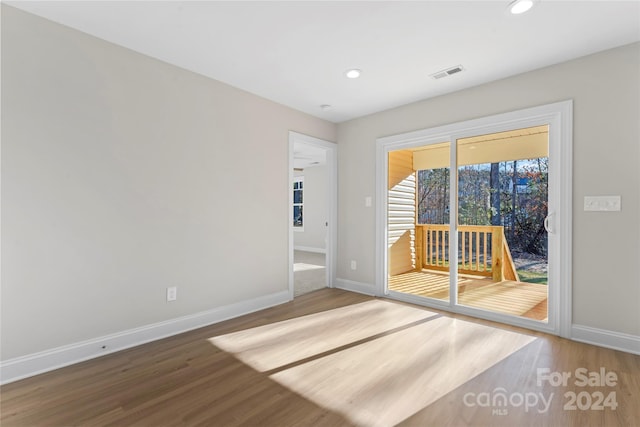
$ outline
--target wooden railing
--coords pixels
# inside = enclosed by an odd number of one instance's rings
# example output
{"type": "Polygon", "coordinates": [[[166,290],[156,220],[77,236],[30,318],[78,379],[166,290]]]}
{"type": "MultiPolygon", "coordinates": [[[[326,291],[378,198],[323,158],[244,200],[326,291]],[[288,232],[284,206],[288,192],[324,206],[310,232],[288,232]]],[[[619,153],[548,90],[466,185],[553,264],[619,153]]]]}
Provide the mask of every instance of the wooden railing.
{"type": "MultiPolygon", "coordinates": [[[[458,273],[471,274],[490,277],[495,281],[511,280],[520,281],[504,234],[503,226],[474,226],[460,225],[458,229],[458,273]]],[[[440,224],[427,224],[425,225],[416,225],[416,270],[426,269],[449,271],[449,226],[440,224]]]]}

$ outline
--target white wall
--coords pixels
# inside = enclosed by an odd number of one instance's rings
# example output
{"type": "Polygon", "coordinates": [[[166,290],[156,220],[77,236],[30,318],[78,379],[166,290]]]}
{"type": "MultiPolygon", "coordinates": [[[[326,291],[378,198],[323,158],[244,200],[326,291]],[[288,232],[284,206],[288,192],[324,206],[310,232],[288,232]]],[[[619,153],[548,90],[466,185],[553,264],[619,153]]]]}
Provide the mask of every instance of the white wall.
{"type": "Polygon", "coordinates": [[[328,171],[326,166],[314,166],[305,168],[298,176],[304,176],[303,204],[304,231],[294,231],[294,245],[296,249],[314,249],[315,251],[322,252],[326,251],[326,244],[327,228],[325,224],[328,217],[328,192],[328,171]]]}
{"type": "Polygon", "coordinates": [[[375,144],[376,138],[569,99],[574,99],[573,264],[573,320],[575,324],[636,336],[640,336],[640,291],[637,266],[640,259],[640,120],[640,42],[630,45],[436,98],[419,102],[339,124],[338,128],[339,164],[338,278],[373,285],[375,278],[375,209],[365,207],[364,198],[375,194],[375,144]],[[583,212],[584,195],[622,195],[622,211],[606,213],[583,212]],[[349,260],[357,260],[358,270],[352,271],[349,267],[349,260]]]}
{"type": "Polygon", "coordinates": [[[288,270],[288,134],[290,130],[335,141],[336,126],[215,81],[97,39],[2,4],[2,277],[1,328],[2,361],[20,356],[287,290],[288,270]],[[178,285],[178,301],[165,302],[165,287],[178,285]]]}

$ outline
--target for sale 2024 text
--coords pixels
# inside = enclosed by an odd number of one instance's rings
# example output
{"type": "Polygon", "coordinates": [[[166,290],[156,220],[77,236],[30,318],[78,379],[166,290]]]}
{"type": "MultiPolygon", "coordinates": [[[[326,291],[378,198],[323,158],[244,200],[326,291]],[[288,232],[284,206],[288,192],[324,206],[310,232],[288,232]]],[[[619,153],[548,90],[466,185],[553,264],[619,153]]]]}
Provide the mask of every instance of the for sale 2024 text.
{"type": "MultiPolygon", "coordinates": [[[[618,381],[618,377],[616,373],[612,371],[607,371],[605,367],[600,367],[599,371],[590,371],[586,368],[578,368],[574,371],[557,371],[553,372],[548,368],[539,368],[537,371],[537,386],[543,386],[545,382],[552,386],[556,387],[561,386],[566,388],[571,380],[574,386],[579,387],[615,387],[618,381]]],[[[618,405],[615,391],[604,392],[600,390],[590,391],[585,390],[577,392],[573,391],[568,391],[564,393],[565,400],[564,410],[604,410],[608,408],[612,410],[616,409],[618,405]]]]}

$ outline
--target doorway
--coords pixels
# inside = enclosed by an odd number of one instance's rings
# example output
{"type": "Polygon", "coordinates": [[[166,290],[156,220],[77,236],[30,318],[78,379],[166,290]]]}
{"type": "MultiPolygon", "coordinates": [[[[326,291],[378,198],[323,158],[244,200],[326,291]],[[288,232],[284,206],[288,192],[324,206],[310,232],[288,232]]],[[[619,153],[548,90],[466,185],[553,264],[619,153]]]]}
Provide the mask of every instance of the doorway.
{"type": "Polygon", "coordinates": [[[290,299],[324,288],[333,286],[335,259],[337,204],[337,147],[333,143],[290,131],[289,191],[290,195],[289,218],[290,229],[289,238],[289,285],[290,299]]]}
{"type": "Polygon", "coordinates": [[[380,295],[566,336],[570,326],[570,261],[571,175],[571,101],[385,138],[378,140],[378,165],[377,245],[379,264],[377,277],[380,295]]]}

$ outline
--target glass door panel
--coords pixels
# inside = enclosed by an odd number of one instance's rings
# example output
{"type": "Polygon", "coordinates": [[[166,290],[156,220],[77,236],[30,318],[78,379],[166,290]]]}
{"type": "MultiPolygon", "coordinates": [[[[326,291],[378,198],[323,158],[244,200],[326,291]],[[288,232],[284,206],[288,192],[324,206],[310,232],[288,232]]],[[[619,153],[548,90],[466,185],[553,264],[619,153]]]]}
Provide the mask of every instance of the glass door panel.
{"type": "Polygon", "coordinates": [[[448,302],[450,285],[449,275],[450,171],[450,142],[443,142],[410,149],[390,152],[388,158],[388,271],[388,290],[425,298],[435,299],[448,302]]]}
{"type": "Polygon", "coordinates": [[[547,311],[548,291],[547,279],[548,263],[547,234],[545,228],[548,206],[548,125],[461,139],[457,140],[457,170],[458,246],[457,250],[458,286],[458,304],[546,322],[548,317],[547,311]]]}

